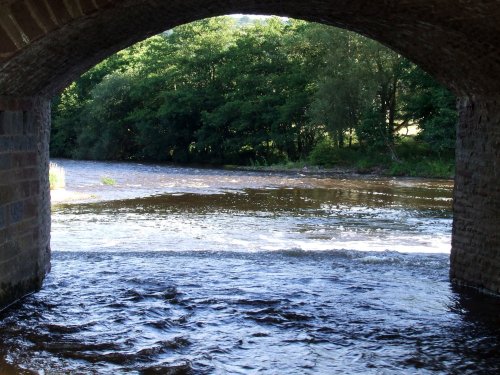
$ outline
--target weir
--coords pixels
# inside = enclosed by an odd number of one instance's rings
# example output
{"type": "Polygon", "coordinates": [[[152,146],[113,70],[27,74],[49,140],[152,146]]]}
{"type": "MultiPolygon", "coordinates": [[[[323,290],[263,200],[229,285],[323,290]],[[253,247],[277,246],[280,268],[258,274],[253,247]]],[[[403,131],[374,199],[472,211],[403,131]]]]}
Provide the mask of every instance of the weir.
{"type": "Polygon", "coordinates": [[[453,91],[459,98],[460,121],[458,126],[453,231],[450,275],[455,282],[500,294],[500,99],[500,8],[497,2],[484,0],[461,2],[454,0],[392,0],[381,2],[366,0],[313,0],[306,3],[299,0],[248,0],[236,1],[214,0],[125,0],[0,0],[0,308],[41,287],[44,277],[50,269],[50,200],[48,178],[48,152],[50,125],[50,98],[74,79],[105,57],[135,42],[178,25],[206,17],[235,13],[272,14],[319,22],[356,31],[383,43],[417,63],[453,91]]]}

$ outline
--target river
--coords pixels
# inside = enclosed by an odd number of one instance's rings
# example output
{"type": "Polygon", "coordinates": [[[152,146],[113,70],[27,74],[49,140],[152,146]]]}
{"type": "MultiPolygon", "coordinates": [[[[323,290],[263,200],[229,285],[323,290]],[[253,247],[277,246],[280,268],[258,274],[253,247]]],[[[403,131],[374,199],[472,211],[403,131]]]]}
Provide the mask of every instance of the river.
{"type": "Polygon", "coordinates": [[[454,287],[448,280],[451,227],[452,182],[444,180],[403,179],[347,176],[328,176],[311,173],[275,173],[175,167],[132,163],[114,163],[56,160],[66,171],[66,192],[53,193],[52,238],[52,269],[41,290],[0,314],[0,374],[404,374],[491,374],[500,372],[500,300],[454,287]],[[102,183],[104,176],[113,180],[111,185],[102,183]]]}

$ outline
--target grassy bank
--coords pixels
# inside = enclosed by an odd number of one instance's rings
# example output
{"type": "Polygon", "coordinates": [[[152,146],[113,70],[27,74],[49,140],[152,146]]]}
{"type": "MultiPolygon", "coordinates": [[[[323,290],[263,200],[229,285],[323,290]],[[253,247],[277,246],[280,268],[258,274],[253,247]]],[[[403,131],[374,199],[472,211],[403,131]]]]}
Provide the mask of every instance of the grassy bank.
{"type": "Polygon", "coordinates": [[[296,162],[287,162],[271,164],[254,163],[245,169],[273,171],[286,171],[323,172],[369,174],[385,176],[417,177],[450,179],[454,177],[455,165],[453,154],[438,154],[425,145],[409,140],[395,145],[391,156],[387,150],[376,151],[363,149],[359,147],[343,148],[336,148],[327,143],[319,144],[307,159],[296,162]]]}

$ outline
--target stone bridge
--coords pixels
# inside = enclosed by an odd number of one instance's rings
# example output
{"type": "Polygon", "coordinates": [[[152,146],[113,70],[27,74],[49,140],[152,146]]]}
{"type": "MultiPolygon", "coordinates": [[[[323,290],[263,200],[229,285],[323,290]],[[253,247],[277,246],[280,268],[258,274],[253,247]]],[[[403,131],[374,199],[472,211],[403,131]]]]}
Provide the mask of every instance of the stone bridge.
{"type": "Polygon", "coordinates": [[[116,0],[0,0],[0,307],[38,289],[50,267],[50,200],[48,180],[48,151],[50,120],[50,98],[92,66],[114,52],[142,39],[178,25],[203,18],[231,13],[268,14],[291,17],[333,25],[358,32],[379,41],[412,60],[453,91],[459,98],[458,104],[460,115],[457,138],[456,173],[453,210],[454,214],[450,276],[451,280],[500,294],[500,2],[496,0],[308,0],[116,0]]]}

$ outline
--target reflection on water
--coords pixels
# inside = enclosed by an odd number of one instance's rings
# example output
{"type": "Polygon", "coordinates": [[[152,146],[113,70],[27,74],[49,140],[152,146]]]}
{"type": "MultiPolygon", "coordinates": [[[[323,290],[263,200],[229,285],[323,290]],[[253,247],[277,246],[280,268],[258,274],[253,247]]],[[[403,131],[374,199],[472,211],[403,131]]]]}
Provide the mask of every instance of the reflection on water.
{"type": "Polygon", "coordinates": [[[125,164],[60,161],[66,170],[68,188],[92,197],[86,201],[58,204],[53,207],[53,269],[42,290],[0,316],[0,374],[253,374],[396,374],[407,373],[430,374],[491,374],[500,371],[500,300],[453,288],[448,280],[451,221],[451,183],[443,181],[379,179],[336,179],[317,176],[281,175],[125,164]],[[117,186],[104,186],[98,182],[103,175],[117,179],[117,186]]]}

